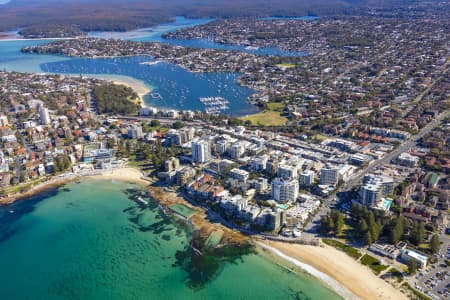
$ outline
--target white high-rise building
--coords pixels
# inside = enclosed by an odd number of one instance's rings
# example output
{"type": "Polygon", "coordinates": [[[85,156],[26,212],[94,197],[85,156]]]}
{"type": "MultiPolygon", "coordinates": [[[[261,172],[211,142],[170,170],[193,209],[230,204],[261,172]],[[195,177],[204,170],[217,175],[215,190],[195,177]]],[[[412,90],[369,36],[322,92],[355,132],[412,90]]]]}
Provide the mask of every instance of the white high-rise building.
{"type": "Polygon", "coordinates": [[[131,125],[128,129],[128,137],[134,139],[141,139],[145,136],[144,135],[143,131],[142,126],[135,125],[131,125]]]}
{"type": "Polygon", "coordinates": [[[273,179],[271,187],[272,187],[271,194],[276,201],[281,203],[292,202],[296,201],[299,194],[299,184],[298,180],[294,179],[278,178],[273,179]]]}
{"type": "Polygon", "coordinates": [[[230,177],[238,180],[241,182],[247,182],[247,181],[249,177],[249,172],[237,168],[233,168],[230,172],[230,177]]]}
{"type": "Polygon", "coordinates": [[[0,126],[7,126],[9,124],[7,116],[3,115],[0,115],[0,126]]]}
{"type": "Polygon", "coordinates": [[[376,206],[377,202],[381,200],[381,198],[389,195],[393,193],[394,182],[392,178],[387,176],[375,176],[369,174],[364,177],[363,184],[360,189],[359,194],[362,204],[371,207],[376,206]]]}
{"type": "Polygon", "coordinates": [[[48,109],[46,108],[42,105],[39,106],[39,110],[40,124],[42,125],[46,125],[50,124],[51,120],[49,114],[48,109]]]}
{"type": "Polygon", "coordinates": [[[263,155],[259,157],[254,157],[251,159],[250,166],[251,170],[255,172],[261,172],[265,170],[266,168],[267,162],[269,158],[267,155],[263,155]]]}
{"type": "Polygon", "coordinates": [[[313,185],[314,181],[314,171],[310,170],[304,170],[300,176],[300,185],[303,186],[309,186],[313,185]]]}
{"type": "Polygon", "coordinates": [[[218,154],[222,155],[226,153],[228,151],[229,147],[229,141],[224,139],[225,140],[219,140],[216,144],[216,150],[218,154]]]}
{"type": "Polygon", "coordinates": [[[211,156],[211,150],[209,142],[204,140],[198,140],[200,141],[196,141],[192,142],[192,147],[191,145],[192,153],[192,157],[193,161],[197,162],[204,163],[210,160],[211,156]]]}
{"type": "Polygon", "coordinates": [[[277,176],[280,177],[294,179],[298,178],[298,171],[297,167],[286,164],[280,164],[277,171],[277,176]]]}
{"type": "Polygon", "coordinates": [[[4,154],[1,150],[0,153],[0,172],[8,172],[9,170],[9,166],[8,161],[4,158],[4,154]]]}
{"type": "Polygon", "coordinates": [[[339,177],[338,176],[338,168],[335,166],[330,165],[326,165],[321,169],[320,178],[320,184],[323,185],[337,185],[339,177]]]}
{"type": "Polygon", "coordinates": [[[238,141],[230,147],[229,152],[230,157],[234,159],[237,159],[241,158],[244,154],[246,150],[246,145],[248,144],[244,141],[238,141]]]}

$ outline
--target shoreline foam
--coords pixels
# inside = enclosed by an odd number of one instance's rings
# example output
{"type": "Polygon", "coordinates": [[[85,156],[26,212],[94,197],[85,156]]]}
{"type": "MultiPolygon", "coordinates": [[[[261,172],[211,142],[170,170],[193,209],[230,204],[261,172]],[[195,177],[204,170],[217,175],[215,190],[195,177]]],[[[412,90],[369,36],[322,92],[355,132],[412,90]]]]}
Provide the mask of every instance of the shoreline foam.
{"type": "Polygon", "coordinates": [[[322,276],[321,273],[327,276],[325,281],[330,283],[334,290],[347,299],[359,299],[394,300],[408,298],[397,289],[374,274],[372,270],[340,251],[329,246],[319,247],[315,246],[281,243],[283,242],[263,241],[257,241],[262,247],[266,246],[267,250],[274,250],[273,253],[302,268],[306,266],[307,272],[312,271],[314,276],[318,275],[319,280],[322,276]],[[348,292],[341,294],[340,287],[345,287],[348,292]],[[327,277],[333,279],[330,282],[327,277]]]}
{"type": "MultiPolygon", "coordinates": [[[[289,262],[322,282],[343,298],[351,300],[360,299],[406,299],[406,297],[389,284],[383,281],[358,262],[335,249],[284,243],[255,240],[256,244],[263,249],[285,261],[289,262]],[[337,271],[344,273],[359,274],[353,279],[351,275],[344,276],[337,271]],[[314,247],[313,254],[308,251],[308,247],[314,247]],[[348,263],[346,268],[339,265],[348,263]],[[327,261],[322,263],[320,259],[327,261]]],[[[175,203],[182,203],[193,208],[196,212],[189,221],[196,230],[208,232],[218,228],[224,228],[228,242],[241,242],[248,239],[252,241],[252,237],[246,237],[220,224],[213,224],[209,222],[203,209],[194,206],[174,193],[164,192],[157,188],[153,189],[149,187],[149,182],[142,178],[142,174],[140,170],[130,167],[123,167],[115,169],[102,171],[96,173],[79,176],[75,175],[68,177],[58,178],[42,183],[23,194],[18,194],[0,200],[0,205],[5,205],[34,196],[44,191],[62,186],[77,179],[102,180],[115,180],[140,184],[149,188],[154,200],[165,206],[175,203]]]]}
{"type": "Polygon", "coordinates": [[[345,299],[350,300],[358,300],[360,299],[349,290],[343,285],[333,278],[325,273],[322,272],[310,265],[302,262],[281,252],[281,251],[275,248],[261,242],[256,242],[261,248],[270,252],[275,255],[299,268],[308,274],[319,280],[339,295],[345,299]]]}

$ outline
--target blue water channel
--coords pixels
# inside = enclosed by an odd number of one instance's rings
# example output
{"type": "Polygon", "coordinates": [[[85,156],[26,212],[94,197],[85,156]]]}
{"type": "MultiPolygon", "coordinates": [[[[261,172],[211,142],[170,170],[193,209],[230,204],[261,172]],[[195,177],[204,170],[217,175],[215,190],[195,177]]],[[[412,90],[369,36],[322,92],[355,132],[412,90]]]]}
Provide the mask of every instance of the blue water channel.
{"type": "MultiPolygon", "coordinates": [[[[25,53],[20,52],[22,47],[49,43],[54,40],[2,40],[0,44],[0,70],[37,73],[81,74],[86,75],[128,76],[140,80],[148,86],[152,87],[152,92],[144,97],[145,104],[162,108],[168,108],[182,110],[205,110],[205,105],[200,102],[200,97],[222,97],[229,101],[228,108],[221,112],[234,116],[242,116],[257,112],[258,108],[248,103],[247,98],[255,92],[247,87],[240,86],[238,82],[239,74],[221,73],[192,73],[177,66],[162,62],[154,65],[145,65],[140,63],[151,61],[149,57],[90,59],[71,58],[58,55],[45,55],[25,53]]],[[[243,46],[231,45],[224,45],[202,39],[186,40],[162,39],[162,34],[183,28],[205,24],[213,19],[186,19],[182,17],[176,17],[174,22],[150,28],[121,33],[111,32],[92,32],[88,35],[103,38],[116,38],[141,41],[166,43],[189,47],[245,51],[261,55],[265,54],[282,56],[287,55],[304,55],[305,53],[293,53],[274,48],[262,48],[250,50],[243,46]]]]}

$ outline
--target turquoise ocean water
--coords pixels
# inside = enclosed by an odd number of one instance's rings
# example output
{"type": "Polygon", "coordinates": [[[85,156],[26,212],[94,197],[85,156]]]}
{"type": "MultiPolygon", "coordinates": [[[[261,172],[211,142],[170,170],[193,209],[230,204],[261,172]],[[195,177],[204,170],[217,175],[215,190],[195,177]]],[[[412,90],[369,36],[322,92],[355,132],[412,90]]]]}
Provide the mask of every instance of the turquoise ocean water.
{"type": "Polygon", "coordinates": [[[246,255],[232,262],[223,262],[214,278],[193,289],[188,283],[190,279],[187,271],[175,265],[177,252],[185,250],[192,236],[192,228],[173,217],[165,215],[156,203],[152,202],[149,208],[139,208],[129,197],[139,192],[140,186],[118,182],[97,180],[70,184],[55,191],[7,206],[0,207],[0,294],[2,299],[341,299],[336,294],[308,275],[292,273],[260,254],[246,255]]]}
{"type": "MultiPolygon", "coordinates": [[[[340,297],[314,278],[304,274],[293,274],[261,254],[245,255],[239,259],[221,263],[212,277],[193,288],[191,271],[180,267],[178,256],[187,250],[192,236],[192,229],[180,221],[165,215],[155,202],[143,210],[130,200],[130,189],[139,189],[138,186],[117,182],[85,181],[79,184],[70,184],[63,188],[0,208],[0,299],[340,299],[340,297]]],[[[19,41],[0,41],[0,69],[14,71],[38,73],[43,72],[69,74],[125,75],[139,79],[154,87],[164,98],[158,103],[147,97],[148,103],[156,106],[189,109],[201,109],[195,101],[197,97],[222,95],[230,100],[231,114],[239,115],[254,112],[255,108],[246,103],[245,98],[253,91],[236,85],[237,74],[192,74],[177,67],[163,63],[151,67],[138,64],[145,58],[102,59],[96,60],[69,58],[52,55],[23,54],[19,50],[25,46],[50,42],[46,40],[38,41],[23,40],[19,41]]],[[[193,20],[177,19],[176,23],[161,26],[149,34],[137,35],[133,39],[159,39],[162,32],[202,23],[208,20],[193,20]]]]}

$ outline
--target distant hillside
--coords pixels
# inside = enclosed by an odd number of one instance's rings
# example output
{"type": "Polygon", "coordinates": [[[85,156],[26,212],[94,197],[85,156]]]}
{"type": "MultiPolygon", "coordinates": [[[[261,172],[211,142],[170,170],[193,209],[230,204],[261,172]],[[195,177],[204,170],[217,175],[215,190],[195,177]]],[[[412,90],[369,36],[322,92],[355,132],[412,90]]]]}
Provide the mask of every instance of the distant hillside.
{"type": "MultiPolygon", "coordinates": [[[[286,0],[232,0],[228,1],[206,0],[111,0],[11,0],[13,1],[0,7],[0,31],[12,30],[18,28],[22,28],[21,33],[30,37],[61,36],[76,35],[91,30],[124,31],[142,27],[148,27],[160,23],[169,21],[175,14],[193,18],[202,17],[227,18],[241,16],[291,16],[314,15],[357,14],[365,13],[368,8],[389,12],[390,8],[425,3],[424,0],[286,0]]],[[[427,0],[428,6],[432,6],[432,2],[438,2],[438,0],[427,0]]]]}

